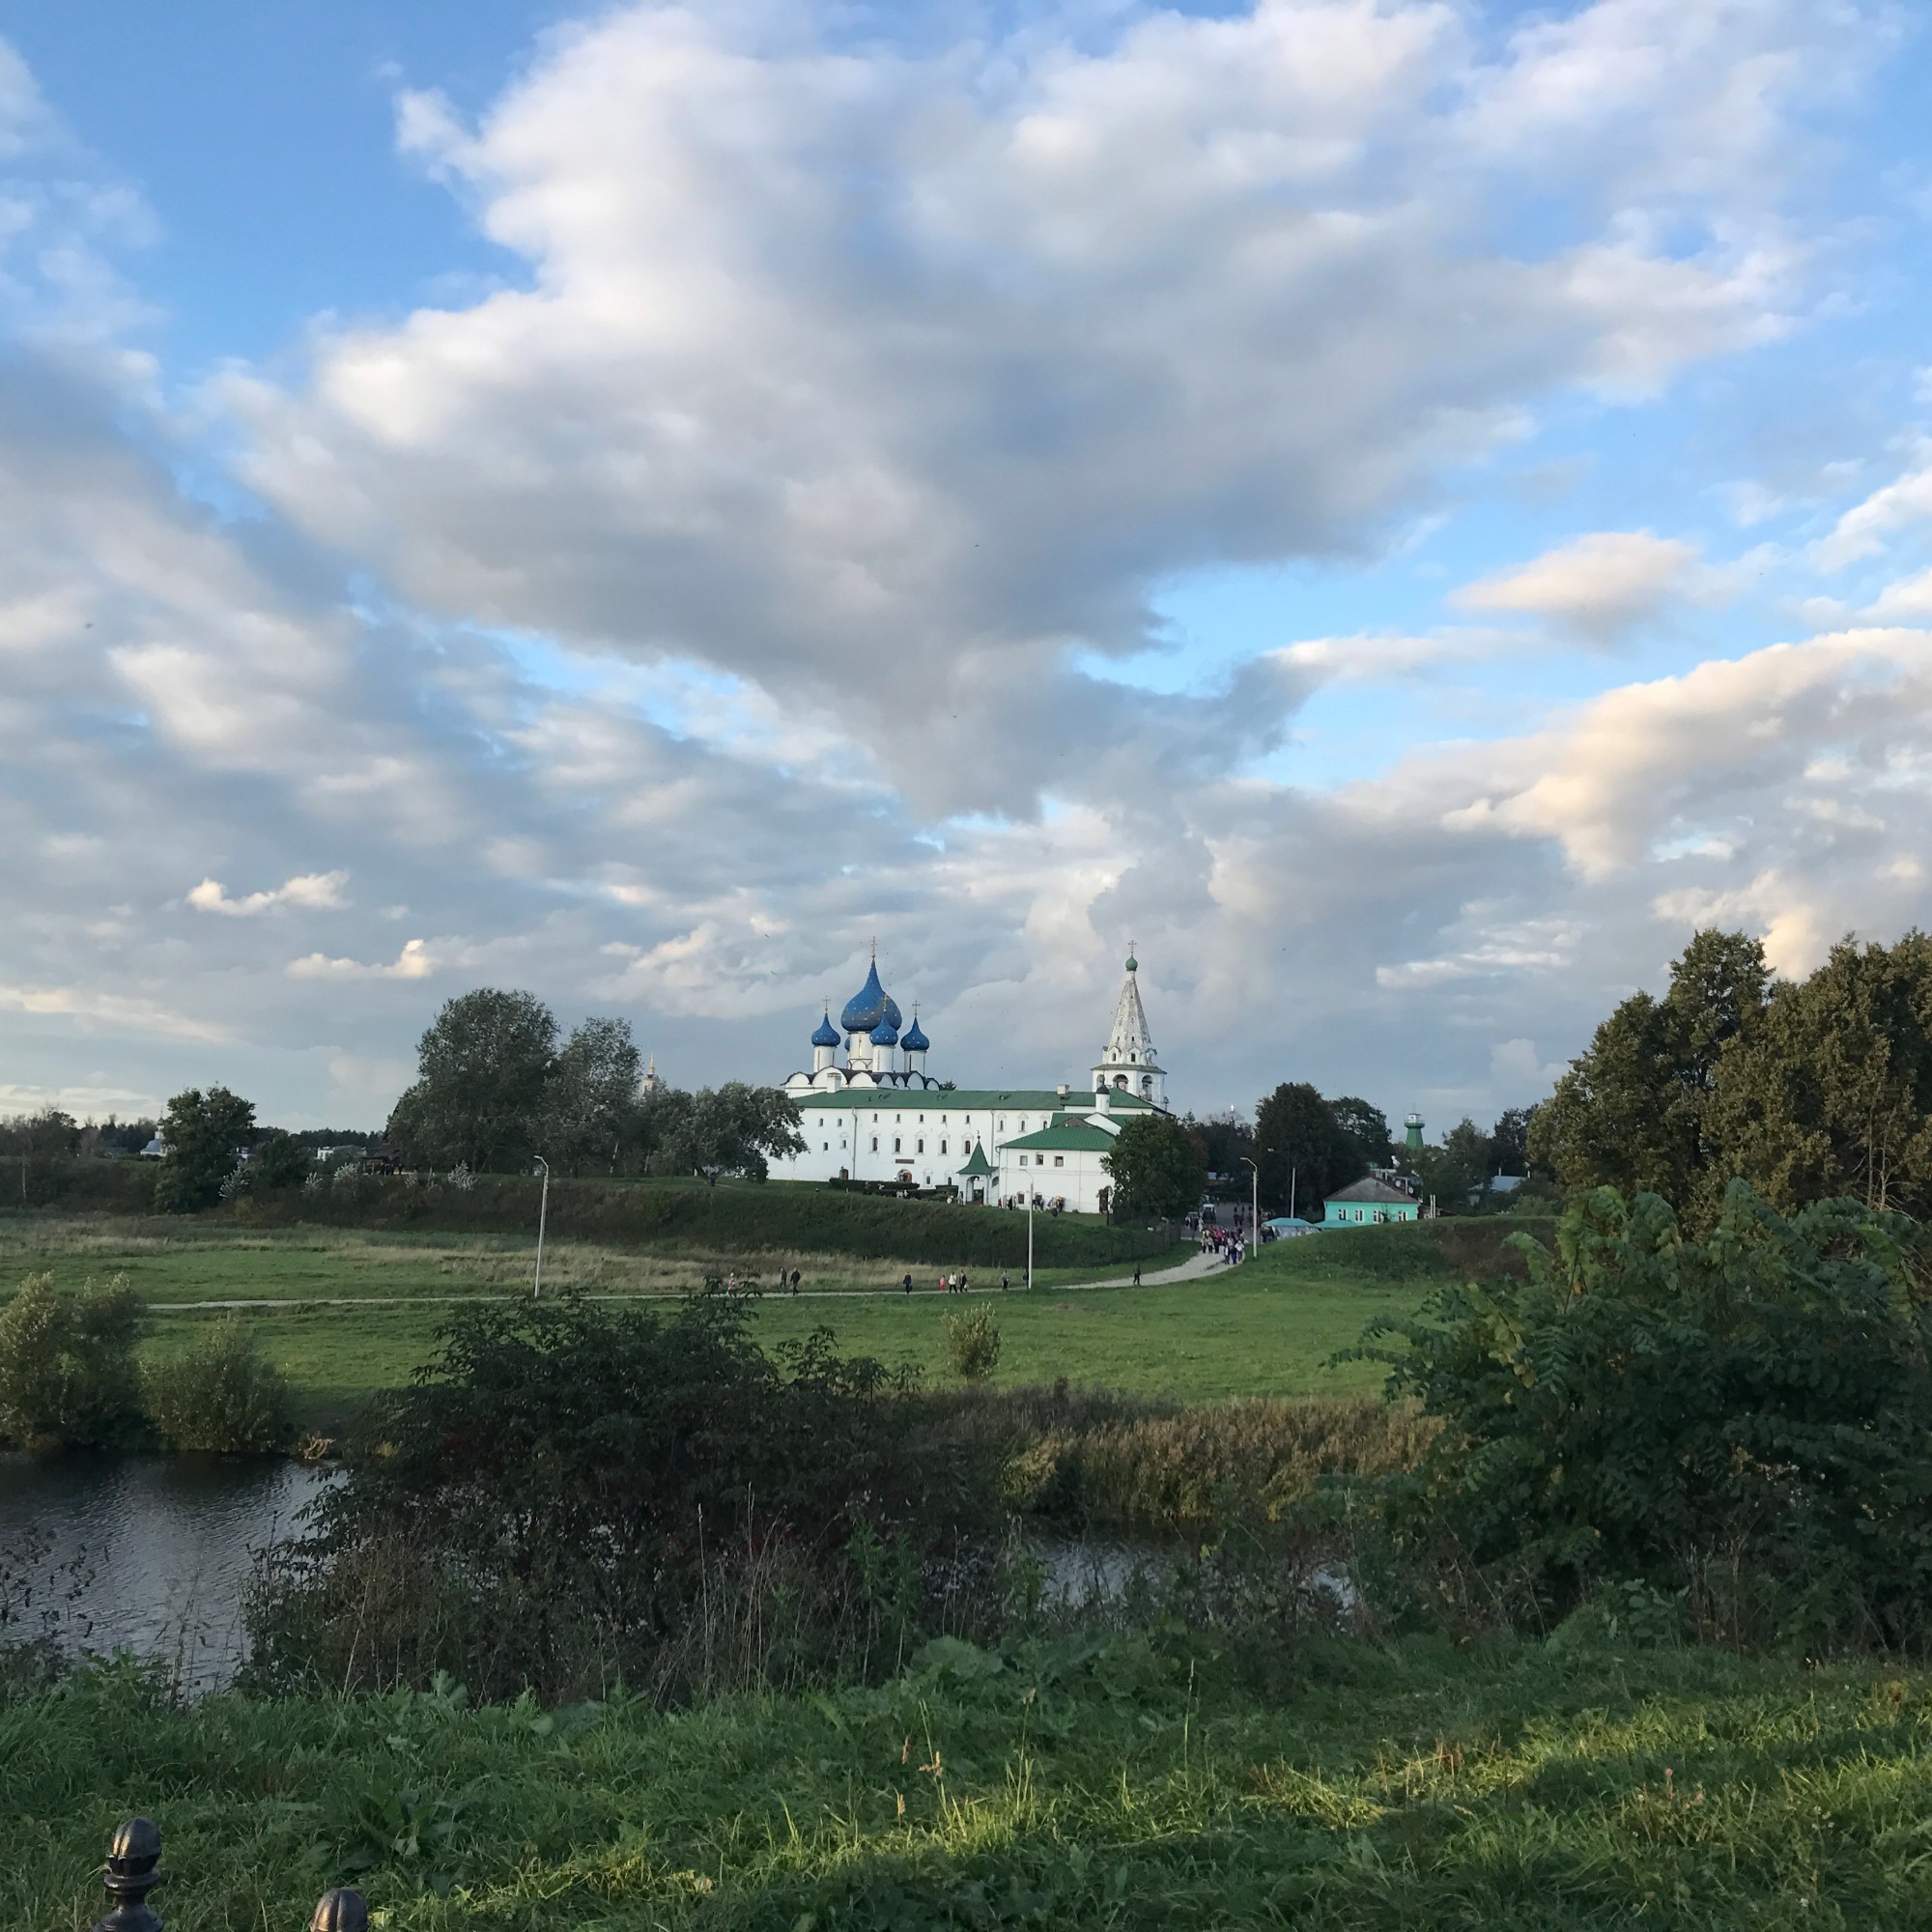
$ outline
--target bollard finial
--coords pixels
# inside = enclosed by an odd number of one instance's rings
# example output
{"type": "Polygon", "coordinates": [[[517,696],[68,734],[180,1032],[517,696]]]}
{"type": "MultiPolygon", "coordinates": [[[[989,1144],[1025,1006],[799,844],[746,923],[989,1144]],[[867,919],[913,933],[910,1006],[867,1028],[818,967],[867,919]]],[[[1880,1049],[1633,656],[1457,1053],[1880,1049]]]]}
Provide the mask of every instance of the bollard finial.
{"type": "Polygon", "coordinates": [[[354,1889],[338,1888],[324,1893],[316,1907],[311,1921],[310,1932],[368,1932],[369,1917],[367,1905],[361,1893],[354,1889]]]}
{"type": "Polygon", "coordinates": [[[104,1887],[112,1902],[110,1910],[97,1924],[94,1932],[162,1932],[162,1918],[146,1904],[147,1896],[161,1881],[160,1863],[161,1836],[158,1827],[147,1817],[136,1817],[124,1822],[114,1833],[102,1876],[104,1887]]]}

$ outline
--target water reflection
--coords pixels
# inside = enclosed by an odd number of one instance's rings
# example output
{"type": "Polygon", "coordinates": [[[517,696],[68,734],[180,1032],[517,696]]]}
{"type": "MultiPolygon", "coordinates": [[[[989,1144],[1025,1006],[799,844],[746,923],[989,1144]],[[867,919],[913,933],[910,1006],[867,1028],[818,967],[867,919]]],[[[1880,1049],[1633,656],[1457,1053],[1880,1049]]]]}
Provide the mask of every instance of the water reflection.
{"type": "Polygon", "coordinates": [[[36,1460],[0,1452],[0,1608],[8,1613],[4,1634],[15,1641],[48,1632],[68,1654],[127,1652],[168,1664],[185,1690],[202,1690],[228,1683],[246,1655],[240,1599],[254,1552],[298,1531],[299,1513],[328,1478],[324,1473],[280,1460],[177,1456],[123,1458],[67,1456],[36,1460]]]}

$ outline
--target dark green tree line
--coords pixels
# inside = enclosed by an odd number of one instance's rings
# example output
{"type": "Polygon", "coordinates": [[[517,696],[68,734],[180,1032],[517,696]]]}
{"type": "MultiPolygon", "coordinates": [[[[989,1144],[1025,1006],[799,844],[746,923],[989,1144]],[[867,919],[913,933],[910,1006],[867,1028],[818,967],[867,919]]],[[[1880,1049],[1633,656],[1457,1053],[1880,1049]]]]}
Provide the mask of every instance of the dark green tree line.
{"type": "Polygon", "coordinates": [[[1890,947],[1843,940],[1817,971],[1803,980],[1773,981],[1756,938],[1704,930],[1674,964],[1664,997],[1636,993],[1614,1010],[1538,1113],[1528,1135],[1529,1150],[1571,1194],[1607,1184],[1625,1193],[1653,1192],[1674,1203],[1694,1228],[1715,1222],[1727,1181],[1742,1177],[1782,1212],[1835,1196],[1921,1216],[1932,1210],[1932,939],[1915,930],[1890,947]]]}
{"type": "Polygon", "coordinates": [[[419,1041],[417,1080],[398,1098],[385,1135],[402,1160],[434,1167],[465,1164],[477,1171],[520,1171],[541,1156],[558,1172],[742,1174],[763,1179],[770,1160],[803,1149],[795,1104],[780,1090],[732,1081],[693,1094],[641,1081],[641,1059],[625,1019],[593,1016],[563,1036],[549,1007],[529,993],[484,988],[449,1000],[419,1041]]]}

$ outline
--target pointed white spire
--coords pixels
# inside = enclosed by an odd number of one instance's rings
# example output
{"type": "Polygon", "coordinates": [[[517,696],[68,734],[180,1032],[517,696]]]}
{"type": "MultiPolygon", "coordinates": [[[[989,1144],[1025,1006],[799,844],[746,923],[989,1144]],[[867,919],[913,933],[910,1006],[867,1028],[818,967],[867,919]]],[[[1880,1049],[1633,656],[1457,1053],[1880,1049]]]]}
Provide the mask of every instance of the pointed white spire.
{"type": "Polygon", "coordinates": [[[1111,1065],[1154,1066],[1157,1059],[1139,993],[1137,980],[1137,962],[1130,949],[1126,964],[1126,976],[1117,1002],[1105,1052],[1105,1062],[1111,1065]]]}
{"type": "Polygon", "coordinates": [[[1094,1083],[1096,1090],[1123,1090],[1157,1106],[1165,1107],[1165,1075],[1160,1067],[1138,989],[1138,963],[1131,947],[1125,964],[1125,978],[1119,996],[1102,1060],[1094,1068],[1094,1083]]]}

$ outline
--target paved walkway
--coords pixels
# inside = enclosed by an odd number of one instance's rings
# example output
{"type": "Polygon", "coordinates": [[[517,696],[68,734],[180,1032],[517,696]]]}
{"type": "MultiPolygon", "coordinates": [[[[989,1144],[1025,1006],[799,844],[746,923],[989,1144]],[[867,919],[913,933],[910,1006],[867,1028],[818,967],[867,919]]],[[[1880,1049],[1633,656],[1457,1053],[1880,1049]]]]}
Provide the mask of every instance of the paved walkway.
{"type": "MultiPolygon", "coordinates": [[[[1179,1265],[1155,1272],[1144,1273],[1141,1279],[1141,1286],[1166,1285],[1232,1271],[1217,1254],[1201,1250],[1179,1265]]],[[[1133,1286],[1131,1274],[1116,1278],[1074,1285],[1082,1289],[1111,1288],[1133,1286]]]]}
{"type": "MultiPolygon", "coordinates": [[[[378,1295],[325,1297],[305,1296],[221,1299],[180,1302],[154,1302],[146,1305],[155,1312],[188,1312],[308,1307],[433,1306],[484,1301],[513,1301],[527,1298],[523,1293],[384,1296],[378,1295]]],[[[1198,1252],[1176,1266],[1142,1274],[1141,1287],[1154,1287],[1233,1272],[1217,1254],[1198,1252]]],[[[892,1296],[904,1298],[901,1288],[830,1290],[802,1288],[796,1297],[774,1291],[759,1291],[760,1299],[850,1298],[892,1296]]],[[[1099,1280],[1041,1287],[1040,1293],[1066,1293],[1134,1286],[1131,1274],[1099,1280]]],[[[594,1293],[585,1298],[596,1300],[675,1299],[679,1291],[594,1293]]],[[[972,1293],[999,1293],[997,1269],[976,1277],[968,1270],[972,1293]]],[[[914,1296],[933,1296],[938,1293],[927,1278],[916,1276],[914,1296]]]]}

